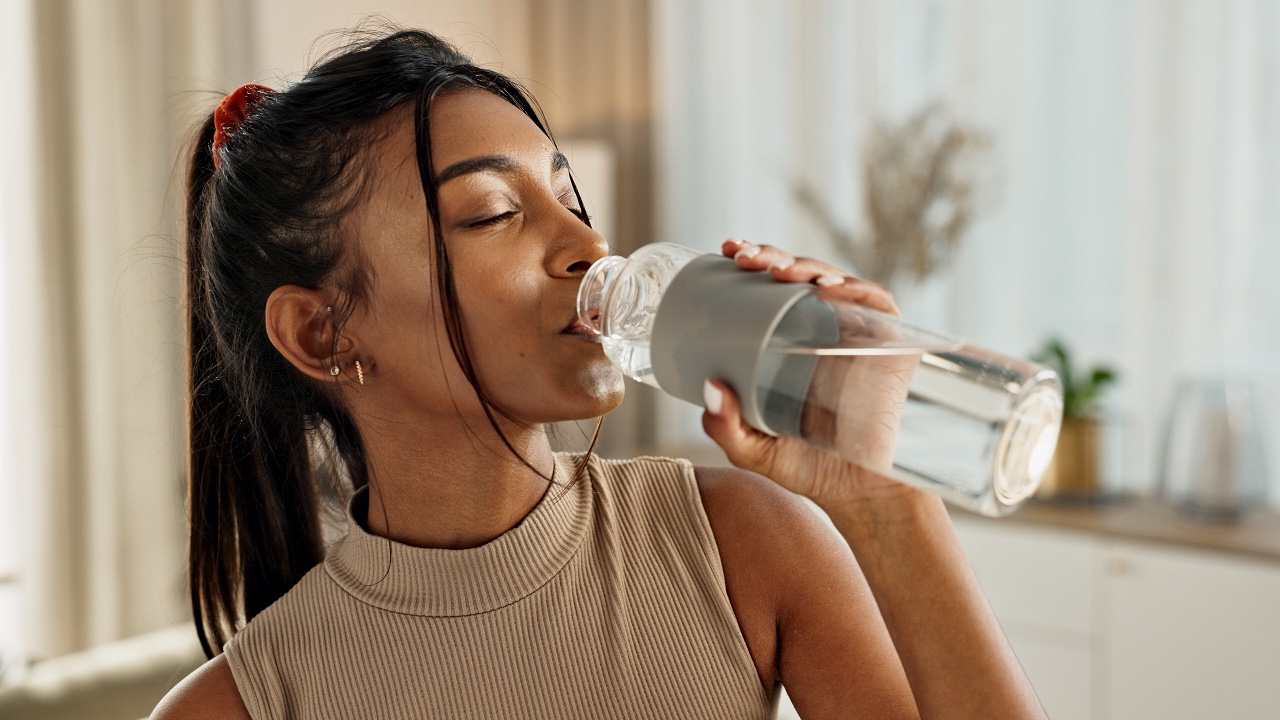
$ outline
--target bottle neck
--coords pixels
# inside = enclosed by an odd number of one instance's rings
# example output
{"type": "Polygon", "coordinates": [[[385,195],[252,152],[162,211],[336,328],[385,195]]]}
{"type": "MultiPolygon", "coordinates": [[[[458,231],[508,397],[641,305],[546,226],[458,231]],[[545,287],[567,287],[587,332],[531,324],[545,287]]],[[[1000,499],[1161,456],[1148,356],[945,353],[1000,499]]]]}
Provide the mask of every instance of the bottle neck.
{"type": "Polygon", "coordinates": [[[626,263],[626,259],[620,256],[607,256],[593,263],[584,276],[580,285],[577,296],[577,312],[580,321],[597,334],[602,334],[602,316],[601,309],[604,304],[606,294],[612,285],[613,281],[626,263]]]}

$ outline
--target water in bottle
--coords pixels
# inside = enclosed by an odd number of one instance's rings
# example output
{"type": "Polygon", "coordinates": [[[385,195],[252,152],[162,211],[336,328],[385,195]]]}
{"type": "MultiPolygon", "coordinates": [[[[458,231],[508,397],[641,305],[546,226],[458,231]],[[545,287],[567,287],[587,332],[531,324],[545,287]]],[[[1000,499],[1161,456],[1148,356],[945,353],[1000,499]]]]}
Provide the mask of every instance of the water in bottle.
{"type": "Polygon", "coordinates": [[[774,282],[767,274],[742,272],[732,260],[667,243],[647,245],[626,258],[611,256],[596,262],[585,276],[577,296],[580,320],[600,333],[606,356],[630,377],[700,405],[705,379],[728,381],[740,399],[744,420],[763,432],[793,436],[883,474],[933,492],[974,511],[993,516],[1008,513],[1032,495],[1051,459],[1061,422],[1062,390],[1056,375],[1046,368],[952,339],[856,304],[831,298],[810,284],[774,282]]]}

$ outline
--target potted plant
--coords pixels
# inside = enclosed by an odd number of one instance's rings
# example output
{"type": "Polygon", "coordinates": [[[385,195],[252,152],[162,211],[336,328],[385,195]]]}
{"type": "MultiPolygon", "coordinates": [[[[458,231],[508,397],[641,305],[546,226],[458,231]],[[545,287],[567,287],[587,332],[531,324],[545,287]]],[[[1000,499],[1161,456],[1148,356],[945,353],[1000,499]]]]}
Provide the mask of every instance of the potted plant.
{"type": "Polygon", "coordinates": [[[1112,368],[1100,365],[1078,372],[1073,365],[1071,353],[1061,339],[1052,337],[1032,359],[1053,369],[1062,381],[1064,394],[1063,423],[1056,451],[1036,496],[1089,500],[1098,498],[1102,493],[1100,474],[1100,446],[1101,422],[1099,403],[1102,392],[1116,381],[1116,373],[1112,368]]]}

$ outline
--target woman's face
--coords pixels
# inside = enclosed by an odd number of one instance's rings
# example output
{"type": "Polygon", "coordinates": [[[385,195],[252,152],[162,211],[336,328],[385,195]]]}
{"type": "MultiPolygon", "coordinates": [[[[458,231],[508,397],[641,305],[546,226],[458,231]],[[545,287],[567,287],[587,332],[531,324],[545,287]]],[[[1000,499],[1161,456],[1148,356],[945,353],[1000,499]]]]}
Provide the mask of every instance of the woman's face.
{"type": "MultiPolygon", "coordinates": [[[[431,104],[430,121],[433,161],[439,182],[439,212],[468,350],[482,389],[496,406],[518,421],[537,423],[594,417],[615,409],[623,394],[622,378],[590,336],[574,332],[576,290],[588,266],[607,253],[606,240],[580,219],[567,164],[548,138],[519,109],[495,95],[473,89],[444,93],[431,104]]],[[[359,391],[370,394],[380,415],[395,417],[430,415],[479,418],[483,412],[449,345],[436,285],[432,233],[416,163],[412,111],[406,108],[389,119],[389,135],[374,148],[375,180],[367,202],[354,218],[355,232],[371,277],[369,296],[346,325],[358,342],[357,357],[364,357],[368,384],[359,391]]]]}

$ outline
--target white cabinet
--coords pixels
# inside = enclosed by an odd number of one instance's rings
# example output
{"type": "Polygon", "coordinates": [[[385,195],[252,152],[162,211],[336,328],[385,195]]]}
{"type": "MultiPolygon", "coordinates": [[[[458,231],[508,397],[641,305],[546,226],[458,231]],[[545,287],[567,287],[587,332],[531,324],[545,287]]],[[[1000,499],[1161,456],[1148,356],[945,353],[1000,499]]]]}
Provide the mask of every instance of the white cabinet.
{"type": "Polygon", "coordinates": [[[1030,526],[958,519],[955,523],[961,542],[993,609],[1049,715],[1056,720],[1086,720],[1093,716],[1096,635],[1094,605],[1098,543],[1091,536],[1030,526]]]}
{"type": "Polygon", "coordinates": [[[1243,560],[1216,553],[1177,551],[1128,543],[1113,543],[1104,561],[1106,606],[1103,652],[1112,719],[1280,718],[1280,566],[1243,560]]]}
{"type": "Polygon", "coordinates": [[[993,608],[1051,717],[1057,720],[1116,720],[1280,717],[1280,564],[1214,552],[1122,540],[1081,531],[1059,530],[1025,523],[956,518],[957,532],[993,608]]]}

